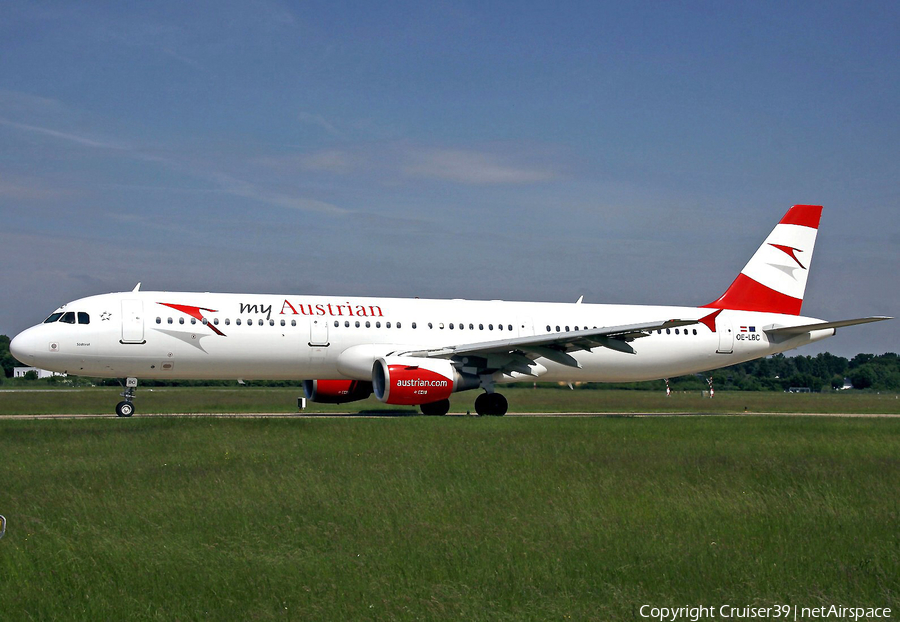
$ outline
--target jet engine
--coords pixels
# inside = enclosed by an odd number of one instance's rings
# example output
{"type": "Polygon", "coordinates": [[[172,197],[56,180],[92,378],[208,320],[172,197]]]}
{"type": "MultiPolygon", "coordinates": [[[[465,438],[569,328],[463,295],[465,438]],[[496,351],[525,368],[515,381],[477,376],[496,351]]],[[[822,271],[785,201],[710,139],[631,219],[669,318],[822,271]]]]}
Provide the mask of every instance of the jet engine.
{"type": "Polygon", "coordinates": [[[366,399],[372,393],[373,387],[372,382],[353,380],[304,380],[302,384],[306,398],[313,402],[338,404],[366,399]]]}
{"type": "Polygon", "coordinates": [[[432,403],[447,399],[452,392],[478,387],[478,379],[460,374],[449,360],[396,356],[378,358],[373,365],[373,379],[372,383],[375,395],[381,402],[397,405],[418,405],[432,403]]]}

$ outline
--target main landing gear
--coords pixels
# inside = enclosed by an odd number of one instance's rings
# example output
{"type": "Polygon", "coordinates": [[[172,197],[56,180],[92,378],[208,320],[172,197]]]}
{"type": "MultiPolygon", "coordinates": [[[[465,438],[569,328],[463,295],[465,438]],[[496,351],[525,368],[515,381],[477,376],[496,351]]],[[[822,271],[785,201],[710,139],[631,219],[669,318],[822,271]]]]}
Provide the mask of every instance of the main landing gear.
{"type": "Polygon", "coordinates": [[[505,397],[498,393],[483,393],[477,397],[474,404],[476,412],[480,415],[501,416],[506,415],[508,408],[508,403],[505,397]]]}
{"type": "MultiPolygon", "coordinates": [[[[508,409],[508,403],[505,397],[498,393],[483,393],[476,398],[474,405],[478,415],[498,416],[502,416],[506,414],[508,409]]],[[[450,407],[450,403],[448,399],[444,399],[436,402],[421,404],[420,407],[423,415],[430,416],[439,416],[446,415],[449,411],[450,407]]]]}
{"type": "Polygon", "coordinates": [[[124,392],[120,395],[125,399],[117,404],[115,410],[117,417],[131,417],[135,410],[133,403],[138,382],[137,378],[127,378],[124,385],[124,392]]]}

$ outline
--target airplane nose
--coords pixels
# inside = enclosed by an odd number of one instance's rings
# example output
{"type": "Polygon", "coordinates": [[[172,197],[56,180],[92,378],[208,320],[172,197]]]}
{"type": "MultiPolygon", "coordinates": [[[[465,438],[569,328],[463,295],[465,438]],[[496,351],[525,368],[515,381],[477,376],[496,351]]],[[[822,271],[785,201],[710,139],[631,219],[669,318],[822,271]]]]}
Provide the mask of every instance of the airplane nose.
{"type": "Polygon", "coordinates": [[[10,352],[16,359],[25,364],[29,365],[33,364],[36,350],[36,341],[34,331],[30,329],[24,331],[12,339],[9,346],[10,352]]]}

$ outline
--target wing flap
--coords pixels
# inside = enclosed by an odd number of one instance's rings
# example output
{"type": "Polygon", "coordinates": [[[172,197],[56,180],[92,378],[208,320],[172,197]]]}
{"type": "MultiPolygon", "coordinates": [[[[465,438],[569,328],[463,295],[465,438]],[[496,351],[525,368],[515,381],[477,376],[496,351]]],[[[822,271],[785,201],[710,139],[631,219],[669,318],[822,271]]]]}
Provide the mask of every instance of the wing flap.
{"type": "Polygon", "coordinates": [[[634,354],[634,349],[627,343],[638,338],[648,336],[652,331],[696,324],[701,320],[693,319],[671,319],[669,320],[562,332],[520,337],[416,351],[402,352],[407,356],[419,356],[431,358],[450,358],[467,355],[482,356],[520,351],[534,353],[538,359],[550,350],[567,355],[569,359],[553,354],[545,358],[569,365],[575,360],[566,353],[579,350],[590,350],[596,347],[605,347],[625,353],[634,354]]]}

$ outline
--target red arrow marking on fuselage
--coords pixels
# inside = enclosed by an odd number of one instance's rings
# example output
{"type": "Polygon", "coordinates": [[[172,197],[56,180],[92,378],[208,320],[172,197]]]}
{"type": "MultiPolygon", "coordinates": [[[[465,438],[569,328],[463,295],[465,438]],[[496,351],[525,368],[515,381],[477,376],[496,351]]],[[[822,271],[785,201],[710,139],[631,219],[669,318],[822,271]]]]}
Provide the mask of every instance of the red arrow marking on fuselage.
{"type": "MultiPolygon", "coordinates": [[[[218,311],[211,309],[184,305],[165,303],[158,303],[186,314],[202,322],[205,320],[201,312],[204,311],[215,313],[218,311]]],[[[216,333],[221,336],[226,336],[219,329],[207,320],[206,325],[216,333]]]]}

